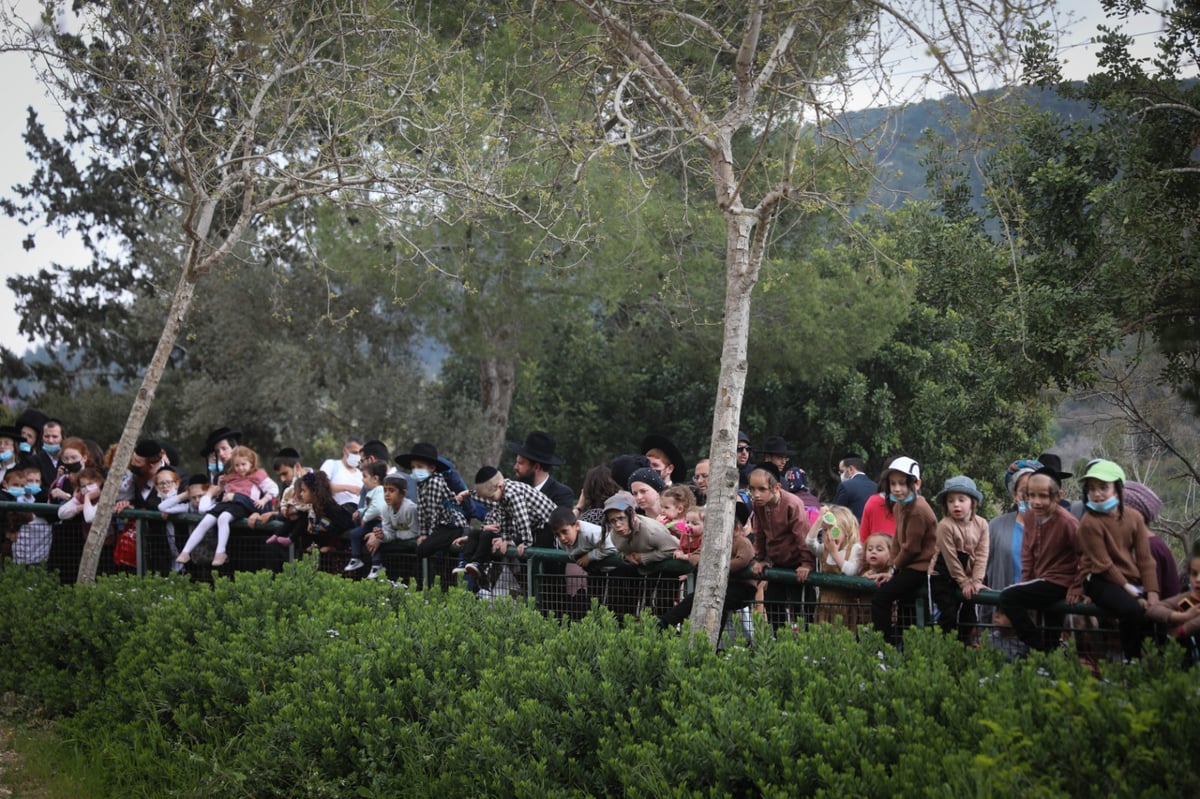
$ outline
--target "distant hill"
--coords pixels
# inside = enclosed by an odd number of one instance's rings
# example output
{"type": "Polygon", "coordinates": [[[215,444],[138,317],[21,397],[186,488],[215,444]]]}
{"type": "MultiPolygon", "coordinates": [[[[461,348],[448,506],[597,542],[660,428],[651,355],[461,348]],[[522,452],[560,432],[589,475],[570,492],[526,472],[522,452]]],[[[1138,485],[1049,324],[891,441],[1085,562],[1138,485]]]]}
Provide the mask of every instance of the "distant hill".
{"type": "MultiPolygon", "coordinates": [[[[931,135],[955,142],[955,129],[964,129],[968,116],[967,106],[956,97],[950,96],[942,99],[928,100],[906,106],[869,109],[844,115],[843,122],[854,136],[879,141],[875,161],[880,169],[880,187],[871,199],[891,208],[907,199],[927,199],[929,195],[925,185],[925,168],[920,164],[927,151],[926,137],[931,135]]],[[[1027,87],[1011,91],[1007,102],[1021,102],[1052,112],[1066,120],[1081,120],[1097,116],[1088,103],[1065,99],[1053,90],[1027,87]]],[[[972,175],[972,197],[979,198],[982,194],[982,185],[977,175],[972,175]]],[[[981,94],[981,100],[985,102],[998,99],[1000,91],[981,94]]],[[[960,143],[965,149],[971,146],[964,133],[960,143]]]]}

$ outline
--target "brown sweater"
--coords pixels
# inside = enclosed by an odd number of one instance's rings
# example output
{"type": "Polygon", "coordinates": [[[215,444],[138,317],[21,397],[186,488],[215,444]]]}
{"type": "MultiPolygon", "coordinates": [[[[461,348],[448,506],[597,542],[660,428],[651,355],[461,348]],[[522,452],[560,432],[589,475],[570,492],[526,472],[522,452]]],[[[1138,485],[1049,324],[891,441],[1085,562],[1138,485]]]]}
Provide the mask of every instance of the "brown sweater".
{"type": "Polygon", "coordinates": [[[896,531],[893,543],[893,566],[898,570],[907,568],[927,573],[937,552],[937,520],[933,510],[925,499],[918,495],[912,503],[906,504],[897,503],[893,508],[896,521],[896,531]]]}
{"type": "Polygon", "coordinates": [[[802,566],[815,567],[815,557],[805,543],[809,528],[807,512],[801,501],[795,495],[781,490],[775,505],[754,506],[753,513],[755,537],[754,542],[755,555],[758,560],[768,561],[772,567],[796,569],[802,566]]]}
{"type": "Polygon", "coordinates": [[[1068,589],[1069,593],[1081,592],[1083,575],[1080,566],[1080,548],[1079,523],[1072,514],[1057,504],[1049,519],[1040,520],[1031,509],[1023,516],[1024,532],[1022,544],[1022,579],[1028,581],[1042,579],[1068,589]]]}
{"type": "Polygon", "coordinates": [[[982,584],[985,576],[990,542],[987,520],[975,514],[968,521],[959,522],[947,516],[937,524],[936,531],[938,552],[942,557],[949,576],[964,590],[972,584],[982,584]],[[959,556],[961,552],[968,555],[968,568],[965,570],[959,556]]]}
{"type": "Polygon", "coordinates": [[[1142,586],[1146,591],[1157,593],[1159,589],[1155,562],[1150,551],[1148,530],[1140,513],[1126,506],[1120,519],[1114,512],[1101,515],[1086,509],[1080,522],[1081,568],[1084,575],[1096,574],[1117,585],[1128,583],[1142,586]]]}

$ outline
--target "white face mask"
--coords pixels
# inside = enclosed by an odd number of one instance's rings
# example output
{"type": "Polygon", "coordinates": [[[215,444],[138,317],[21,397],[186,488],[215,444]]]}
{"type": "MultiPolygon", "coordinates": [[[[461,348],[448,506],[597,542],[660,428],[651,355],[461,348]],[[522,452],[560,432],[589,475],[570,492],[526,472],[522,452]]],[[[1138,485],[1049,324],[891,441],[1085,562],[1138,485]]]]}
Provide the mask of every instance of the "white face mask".
{"type": "Polygon", "coordinates": [[[346,456],[346,462],[349,467],[353,468],[357,468],[361,462],[361,458],[359,454],[350,454],[346,456]]]}

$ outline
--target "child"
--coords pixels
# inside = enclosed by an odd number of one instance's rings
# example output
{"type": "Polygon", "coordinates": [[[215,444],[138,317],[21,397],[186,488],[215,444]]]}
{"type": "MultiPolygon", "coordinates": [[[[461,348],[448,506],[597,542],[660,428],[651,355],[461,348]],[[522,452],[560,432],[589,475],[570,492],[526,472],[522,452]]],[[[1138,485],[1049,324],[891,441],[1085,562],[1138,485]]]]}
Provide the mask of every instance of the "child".
{"type": "Polygon", "coordinates": [[[563,587],[566,610],[575,618],[580,618],[586,613],[588,598],[588,569],[616,553],[616,548],[600,526],[587,521],[577,519],[573,508],[557,507],[550,515],[548,525],[553,532],[556,547],[565,551],[574,562],[565,565],[563,571],[566,577],[563,587]]]}
{"type": "Polygon", "coordinates": [[[321,552],[328,552],[338,547],[341,542],[341,536],[354,527],[352,515],[342,506],[335,501],[331,484],[327,475],[320,471],[312,471],[300,478],[297,490],[298,505],[309,507],[307,514],[308,523],[307,535],[311,537],[321,552]]]}
{"type": "Polygon", "coordinates": [[[1188,591],[1159,601],[1146,610],[1147,618],[1167,626],[1169,632],[1188,650],[1187,665],[1193,665],[1200,656],[1200,650],[1197,639],[1200,634],[1200,553],[1193,555],[1188,562],[1188,573],[1190,587],[1188,591]]]}
{"type": "Polygon", "coordinates": [[[886,533],[875,533],[867,537],[863,547],[863,563],[864,567],[861,576],[874,580],[878,577],[888,574],[890,570],[891,552],[893,537],[886,533]]]}
{"type": "MultiPolygon", "coordinates": [[[[155,474],[153,485],[155,493],[146,500],[146,510],[161,510],[164,504],[170,505],[177,501],[177,497],[186,497],[186,493],[180,494],[180,478],[178,472],[170,465],[161,467],[155,474]]],[[[146,542],[158,544],[154,536],[161,532],[167,546],[168,558],[171,563],[177,558],[179,551],[175,536],[175,525],[170,522],[163,524],[152,522],[148,526],[152,536],[146,542]]],[[[151,561],[161,563],[162,553],[155,557],[153,551],[147,555],[151,561]]],[[[178,563],[172,563],[172,569],[176,571],[182,569],[178,563]]],[[[155,545],[153,549],[161,553],[161,547],[155,545]]],[[[167,519],[168,515],[163,513],[163,520],[167,519]]]]}
{"type": "Polygon", "coordinates": [[[20,437],[20,431],[13,427],[0,427],[0,482],[16,464],[16,442],[20,437]]]}
{"type": "Polygon", "coordinates": [[[383,478],[384,505],[380,517],[381,527],[366,536],[365,543],[368,551],[372,557],[372,566],[366,579],[386,578],[387,574],[382,564],[382,544],[394,541],[411,541],[417,538],[418,514],[417,504],[406,497],[408,488],[406,479],[399,475],[388,475],[383,478]]]}
{"type": "Polygon", "coordinates": [[[1082,599],[1082,574],[1080,570],[1080,547],[1079,524],[1073,515],[1059,504],[1062,494],[1059,472],[1040,466],[1028,478],[1022,495],[1029,505],[1024,514],[1021,558],[1024,581],[1004,588],[999,597],[999,608],[1009,620],[1018,637],[1026,646],[1043,651],[1052,651],[1061,639],[1062,614],[1050,614],[1045,608],[1064,600],[1074,605],[1082,599]],[[1042,609],[1043,624],[1040,629],[1030,620],[1029,609],[1042,609]]]}
{"type": "Polygon", "coordinates": [[[1145,630],[1145,608],[1159,601],[1156,565],[1150,551],[1149,532],[1141,515],[1135,510],[1123,506],[1122,495],[1125,478],[1123,470],[1113,461],[1097,460],[1090,463],[1082,479],[1086,501],[1079,529],[1081,549],[1081,570],[1084,575],[1084,590],[1096,605],[1118,616],[1123,653],[1127,661],[1139,657],[1145,630]]]}
{"type": "Polygon", "coordinates": [[[265,540],[265,544],[286,547],[291,545],[294,532],[306,531],[308,523],[307,515],[310,508],[299,504],[297,498],[298,479],[310,471],[302,465],[299,452],[293,448],[286,447],[279,450],[272,463],[272,467],[283,489],[277,510],[269,509],[251,514],[247,523],[253,527],[277,518],[289,526],[289,532],[283,535],[273,534],[265,540]]]}
{"type": "MultiPolygon", "coordinates": [[[[350,531],[351,558],[343,569],[344,573],[352,573],[366,565],[361,561],[364,536],[370,531],[378,527],[385,503],[383,482],[387,475],[387,464],[381,461],[374,461],[361,468],[364,495],[360,498],[359,510],[353,516],[358,525],[350,531]]],[[[372,571],[378,576],[377,570],[373,566],[372,571]]]]}
{"type": "Polygon", "coordinates": [[[970,643],[974,624],[977,620],[975,604],[972,600],[984,586],[984,578],[988,560],[989,540],[987,520],[977,514],[983,498],[974,481],[967,476],[959,475],[946,480],[936,499],[945,514],[936,527],[937,555],[930,566],[930,593],[939,610],[939,627],[948,634],[956,631],[961,642],[970,643]]]}
{"type": "Polygon", "coordinates": [[[207,513],[214,506],[215,502],[209,493],[210,486],[206,472],[190,476],[184,491],[161,501],[158,509],[165,517],[170,515],[186,513],[199,514],[207,513]]]}
{"type": "Polygon", "coordinates": [[[222,500],[205,515],[193,530],[175,562],[183,564],[190,561],[192,552],[207,532],[215,525],[218,533],[216,550],[212,562],[213,567],[220,567],[227,562],[226,549],[230,534],[230,525],[232,521],[246,518],[254,510],[267,508],[278,494],[278,487],[258,465],[258,458],[255,452],[247,447],[239,446],[234,448],[230,461],[231,472],[221,476],[222,500]]]}
{"type": "Polygon", "coordinates": [[[687,523],[685,519],[687,512],[695,506],[695,498],[691,491],[685,486],[680,485],[668,488],[661,494],[659,521],[677,538],[681,539],[687,531],[687,523]]]}
{"type": "Polygon", "coordinates": [[[919,464],[913,458],[900,456],[891,463],[886,473],[888,488],[887,504],[895,519],[896,530],[893,544],[892,573],[876,577],[877,590],[872,598],[871,609],[872,624],[893,644],[900,644],[900,629],[892,622],[892,608],[895,603],[912,602],[927,585],[929,567],[937,552],[936,517],[927,501],[918,494],[921,485],[919,464]]]}
{"type": "MultiPolygon", "coordinates": [[[[44,563],[48,559],[52,540],[52,527],[48,521],[34,513],[10,512],[8,516],[8,535],[12,545],[12,558],[14,563],[28,565],[44,563]]],[[[39,467],[30,460],[23,465],[19,464],[5,473],[3,481],[3,489],[13,501],[33,504],[41,490],[41,472],[39,467]]]]}
{"type": "Polygon", "coordinates": [[[693,555],[698,555],[702,545],[705,515],[705,508],[701,506],[694,506],[687,511],[686,517],[686,525],[683,533],[680,538],[679,547],[676,554],[676,558],[687,558],[693,555]]]}
{"type": "MultiPolygon", "coordinates": [[[[816,556],[818,572],[857,577],[862,567],[864,547],[859,541],[857,520],[847,507],[826,505],[820,507],[816,523],[811,528],[806,541],[816,556]]],[[[840,616],[844,625],[853,630],[867,621],[865,609],[861,607],[861,593],[845,588],[828,586],[820,588],[815,618],[816,622],[835,623],[840,616]]]]}
{"type": "Polygon", "coordinates": [[[77,488],[68,500],[58,507],[58,516],[60,520],[71,520],[82,513],[84,522],[90,525],[95,515],[96,508],[95,504],[103,487],[104,479],[102,472],[95,468],[85,468],[76,475],[77,488]]]}
{"type": "Polygon", "coordinates": [[[573,509],[560,507],[552,512],[549,518],[549,525],[554,533],[557,547],[567,552],[568,556],[581,568],[586,569],[595,562],[601,561],[616,553],[616,548],[600,526],[576,518],[573,509]]]}
{"type": "Polygon", "coordinates": [[[417,557],[426,558],[448,547],[466,534],[468,523],[456,499],[456,495],[446,482],[445,473],[450,471],[449,466],[439,461],[436,445],[427,443],[415,443],[410,452],[395,457],[395,462],[418,482],[418,511],[420,530],[417,540],[417,557]]]}
{"type": "Polygon", "coordinates": [[[87,461],[89,457],[85,441],[78,438],[69,438],[63,441],[59,454],[59,460],[56,477],[51,484],[49,492],[49,501],[60,504],[71,499],[76,487],[76,477],[82,469],[89,465],[87,461]]]}

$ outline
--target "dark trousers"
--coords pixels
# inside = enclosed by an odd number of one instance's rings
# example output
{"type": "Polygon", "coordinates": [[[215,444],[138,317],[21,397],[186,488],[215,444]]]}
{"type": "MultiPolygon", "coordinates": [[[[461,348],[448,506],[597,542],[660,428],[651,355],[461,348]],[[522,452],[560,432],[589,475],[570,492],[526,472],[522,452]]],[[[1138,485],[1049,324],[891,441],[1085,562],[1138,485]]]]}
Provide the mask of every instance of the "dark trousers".
{"type": "Polygon", "coordinates": [[[467,534],[467,529],[451,526],[439,526],[426,536],[425,540],[417,545],[416,552],[418,558],[427,558],[442,550],[447,550],[455,539],[467,534]]]}
{"type": "Polygon", "coordinates": [[[1067,598],[1067,588],[1043,579],[1037,579],[1012,585],[1002,590],[999,600],[999,607],[1008,617],[1019,639],[1031,648],[1046,652],[1053,651],[1061,638],[1061,629],[1064,617],[1062,613],[1050,613],[1043,609],[1067,598]],[[1029,610],[1042,610],[1042,626],[1038,627],[1030,616],[1029,610]]]}
{"type": "MultiPolygon", "coordinates": [[[[730,581],[727,586],[721,612],[721,627],[724,628],[730,614],[735,610],[739,610],[753,602],[756,594],[756,589],[754,585],[739,581],[730,581]]],[[[663,628],[670,627],[680,624],[690,617],[694,606],[695,592],[691,592],[681,601],[668,610],[659,617],[659,625],[663,628]]]]}
{"type": "Polygon", "coordinates": [[[1111,582],[1098,574],[1091,574],[1086,578],[1084,587],[1087,594],[1097,606],[1116,615],[1118,619],[1120,636],[1123,653],[1126,660],[1140,657],[1142,642],[1146,634],[1145,610],[1138,600],[1125,591],[1124,587],[1111,582]]]}
{"type": "Polygon", "coordinates": [[[961,642],[968,643],[977,620],[975,602],[962,598],[959,585],[947,575],[938,574],[931,576],[929,583],[930,594],[939,611],[938,623],[941,630],[948,634],[956,634],[961,642]]]}
{"type": "Polygon", "coordinates": [[[871,618],[873,626],[882,633],[889,642],[895,644],[901,641],[902,628],[892,623],[893,607],[896,602],[911,602],[917,598],[923,589],[927,589],[928,575],[924,571],[912,569],[902,569],[897,572],[873,594],[871,604],[871,618]]]}
{"type": "Polygon", "coordinates": [[[468,535],[467,540],[462,548],[463,558],[468,563],[472,562],[482,565],[489,563],[494,559],[493,550],[493,543],[499,536],[498,532],[493,532],[473,529],[468,535]]]}
{"type": "Polygon", "coordinates": [[[768,582],[764,594],[763,600],[768,621],[774,630],[789,624],[789,610],[792,623],[805,624],[809,621],[810,612],[812,608],[806,585],[798,583],[768,582]]]}

